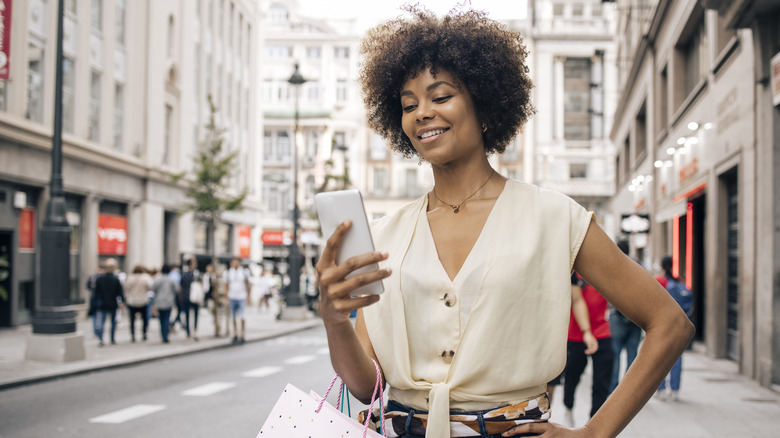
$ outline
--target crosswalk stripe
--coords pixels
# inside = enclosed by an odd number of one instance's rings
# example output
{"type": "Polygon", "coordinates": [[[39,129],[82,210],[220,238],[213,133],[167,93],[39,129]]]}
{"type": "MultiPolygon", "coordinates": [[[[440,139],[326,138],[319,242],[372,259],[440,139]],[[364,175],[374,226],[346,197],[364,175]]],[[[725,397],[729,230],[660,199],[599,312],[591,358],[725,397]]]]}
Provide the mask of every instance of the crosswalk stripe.
{"type": "Polygon", "coordinates": [[[166,409],[166,405],[159,405],[139,404],[90,419],[90,423],[99,423],[116,424],[121,423],[160,411],[166,409]]]}
{"type": "Polygon", "coordinates": [[[236,384],[231,382],[214,382],[206,384],[182,392],[182,396],[208,396],[227,389],[232,388],[236,386],[236,384]]]}
{"type": "Polygon", "coordinates": [[[244,372],[243,375],[245,377],[253,377],[257,378],[261,377],[265,377],[282,371],[284,369],[281,367],[261,367],[256,369],[244,372]]]}
{"type": "Polygon", "coordinates": [[[313,361],[315,360],[315,356],[311,355],[303,355],[299,356],[296,356],[288,359],[283,363],[288,364],[301,364],[313,361]]]}

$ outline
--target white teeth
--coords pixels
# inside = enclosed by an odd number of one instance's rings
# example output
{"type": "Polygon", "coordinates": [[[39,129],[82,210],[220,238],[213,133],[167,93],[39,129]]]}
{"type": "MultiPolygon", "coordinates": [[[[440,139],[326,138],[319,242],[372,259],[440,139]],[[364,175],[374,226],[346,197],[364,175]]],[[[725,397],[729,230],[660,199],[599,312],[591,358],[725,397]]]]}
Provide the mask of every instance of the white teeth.
{"type": "Polygon", "coordinates": [[[441,134],[445,132],[445,130],[443,129],[436,129],[438,130],[429,131],[422,134],[420,136],[421,139],[424,139],[432,136],[441,134]]]}

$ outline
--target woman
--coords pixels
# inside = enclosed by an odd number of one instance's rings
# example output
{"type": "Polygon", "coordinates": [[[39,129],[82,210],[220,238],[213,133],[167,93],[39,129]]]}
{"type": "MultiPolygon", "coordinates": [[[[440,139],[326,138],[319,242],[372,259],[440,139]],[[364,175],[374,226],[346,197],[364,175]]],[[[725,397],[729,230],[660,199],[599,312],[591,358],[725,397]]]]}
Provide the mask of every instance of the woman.
{"type": "Polygon", "coordinates": [[[125,285],[125,292],[129,316],[131,337],[132,342],[136,342],[135,331],[135,319],[136,314],[140,314],[142,321],[142,337],[143,341],[147,340],[148,319],[147,314],[149,302],[148,299],[148,293],[152,286],[153,280],[142,265],[136,265],[131,273],[126,280],[125,285]]]}
{"type": "Polygon", "coordinates": [[[441,19],[413,8],[411,20],[399,18],[372,30],[362,45],[363,63],[361,79],[370,127],[385,137],[397,152],[430,162],[435,183],[430,192],[410,205],[372,224],[377,251],[335,264],[336,253],[351,223],[341,224],[330,238],[317,266],[321,293],[321,312],[327,332],[333,366],[357,398],[365,402],[371,399],[376,373],[372,359],[378,363],[389,388],[387,435],[413,437],[481,436],[486,437],[534,435],[594,437],[616,436],[645,404],[690,338],[693,329],[682,311],[651,276],[623,255],[593,220],[593,216],[565,195],[509,180],[495,173],[488,161],[488,153],[501,153],[533,111],[529,99],[531,85],[524,62],[526,52],[520,36],[477,12],[456,13],[441,19]],[[545,386],[564,369],[570,302],[570,275],[573,268],[626,315],[647,331],[645,346],[630,371],[600,411],[581,429],[567,429],[546,421],[550,415],[545,386]],[[364,283],[384,281],[385,294],[352,298],[352,291],[364,283]],[[353,270],[378,261],[381,269],[346,279],[353,270]],[[349,313],[358,310],[355,328],[350,322],[349,313]]]}
{"type": "Polygon", "coordinates": [[[178,290],[177,282],[170,275],[171,269],[171,265],[163,265],[160,275],[153,281],[152,289],[154,293],[153,308],[153,313],[157,316],[160,323],[161,335],[163,343],[169,343],[170,321],[171,310],[175,303],[178,290]]]}

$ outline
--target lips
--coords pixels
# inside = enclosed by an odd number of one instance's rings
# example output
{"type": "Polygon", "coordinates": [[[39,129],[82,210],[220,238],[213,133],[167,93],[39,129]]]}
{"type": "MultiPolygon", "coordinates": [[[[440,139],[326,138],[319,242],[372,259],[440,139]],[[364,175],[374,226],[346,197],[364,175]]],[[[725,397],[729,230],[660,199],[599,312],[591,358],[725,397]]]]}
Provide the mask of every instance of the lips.
{"type": "Polygon", "coordinates": [[[448,128],[436,128],[432,129],[426,130],[420,133],[417,137],[422,140],[428,138],[438,135],[442,134],[450,129],[448,128]]]}

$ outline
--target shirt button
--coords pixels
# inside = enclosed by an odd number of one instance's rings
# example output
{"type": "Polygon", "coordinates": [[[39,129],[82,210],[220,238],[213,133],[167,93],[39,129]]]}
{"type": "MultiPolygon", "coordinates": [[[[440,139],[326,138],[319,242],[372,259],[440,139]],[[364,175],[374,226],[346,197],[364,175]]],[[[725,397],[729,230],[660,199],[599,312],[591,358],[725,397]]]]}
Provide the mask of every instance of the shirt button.
{"type": "Polygon", "coordinates": [[[444,303],[446,307],[453,307],[457,301],[457,296],[453,293],[445,293],[441,299],[444,303]]]}
{"type": "Polygon", "coordinates": [[[450,365],[452,361],[455,353],[451,350],[446,350],[441,353],[442,360],[446,363],[450,365]]]}

